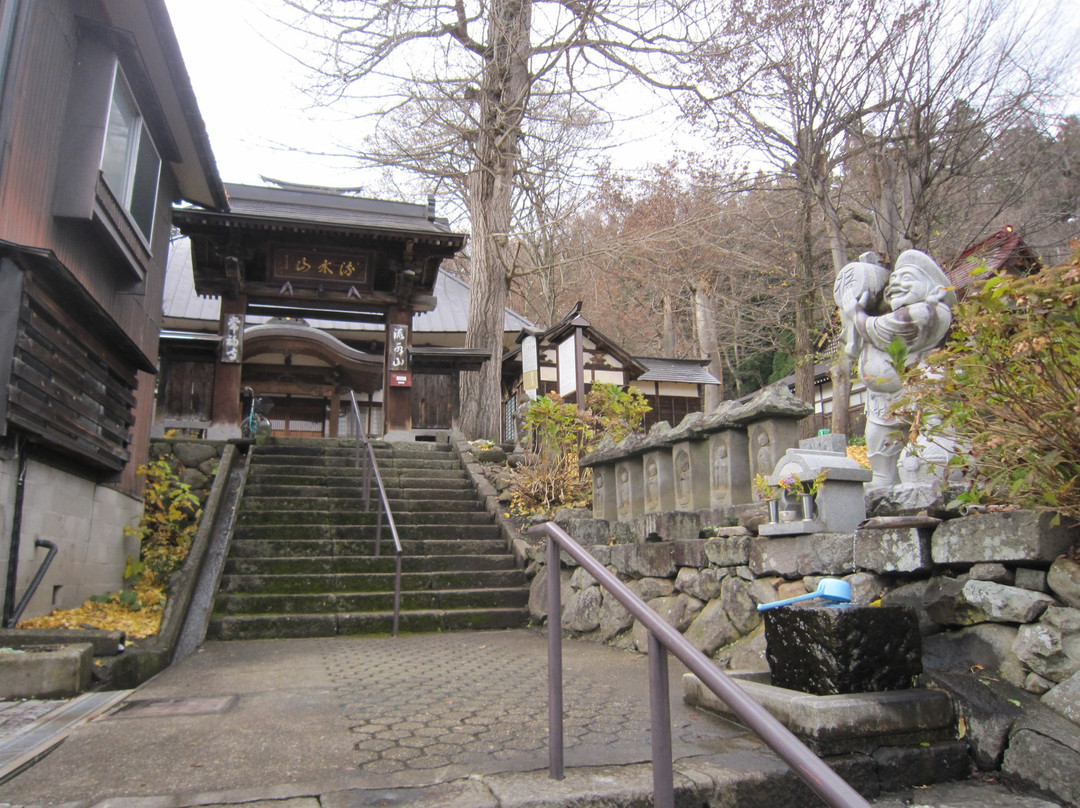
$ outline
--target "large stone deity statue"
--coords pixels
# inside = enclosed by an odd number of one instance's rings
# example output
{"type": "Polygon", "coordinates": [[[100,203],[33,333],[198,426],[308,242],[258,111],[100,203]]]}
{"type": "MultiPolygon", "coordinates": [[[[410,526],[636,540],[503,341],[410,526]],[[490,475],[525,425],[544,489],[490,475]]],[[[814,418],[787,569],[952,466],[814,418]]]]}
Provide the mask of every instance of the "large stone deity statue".
{"type": "Polygon", "coordinates": [[[834,285],[834,298],[840,309],[844,327],[844,351],[859,362],[859,373],[868,390],[866,438],[873,477],[870,486],[895,485],[900,481],[897,462],[905,441],[908,424],[890,411],[903,393],[903,383],[897,368],[901,361],[910,368],[942,343],[952,322],[951,307],[956,304],[956,297],[944,272],[930,256],[920,251],[908,250],[899,256],[891,273],[881,265],[875,253],[867,253],[841,270],[834,285]]]}

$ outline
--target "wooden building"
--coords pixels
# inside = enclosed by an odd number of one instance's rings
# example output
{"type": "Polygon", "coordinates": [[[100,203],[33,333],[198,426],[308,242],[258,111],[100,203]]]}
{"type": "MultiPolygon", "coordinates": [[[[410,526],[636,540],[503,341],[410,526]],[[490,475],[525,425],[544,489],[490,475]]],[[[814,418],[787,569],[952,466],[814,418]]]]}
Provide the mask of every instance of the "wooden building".
{"type": "Polygon", "coordinates": [[[5,623],[46,554],[34,539],[54,543],[59,551],[26,615],[79,604],[88,596],[119,588],[126,553],[123,528],[141,515],[140,482],[135,470],[148,454],[163,284],[173,203],[182,199],[209,207],[225,206],[226,198],[163,0],[0,0],[0,465],[0,511],[3,515],[3,538],[0,542],[5,623]]]}
{"type": "Polygon", "coordinates": [[[580,304],[548,330],[526,329],[519,334],[515,348],[504,353],[502,374],[504,390],[504,439],[515,440],[518,436],[517,415],[519,408],[530,395],[546,395],[557,393],[566,401],[578,403],[593,383],[608,383],[639,390],[652,408],[643,421],[646,429],[658,422],[665,421],[674,426],[688,414],[703,410],[705,386],[722,384],[707,369],[708,359],[671,359],[633,356],[597,329],[581,315],[580,304]]]}
{"type": "MultiPolygon", "coordinates": [[[[161,345],[161,374],[154,429],[185,429],[201,435],[237,435],[244,388],[274,403],[269,415],[276,436],[339,436],[350,428],[348,391],[356,393],[369,435],[426,439],[453,427],[458,411],[458,373],[486,361],[488,353],[463,348],[469,300],[469,287],[438,266],[462,247],[464,236],[452,232],[445,220],[435,216],[433,201],[422,205],[367,199],[342,191],[281,184],[277,187],[229,186],[229,211],[177,210],[177,223],[188,238],[176,242],[167,277],[161,345]],[[280,255],[308,249],[302,257],[310,269],[283,275],[280,255]],[[344,279],[318,271],[324,262],[367,267],[362,281],[358,269],[344,279]],[[230,321],[238,340],[231,357],[226,355],[230,321]],[[405,342],[394,346],[393,330],[404,331],[405,342]]],[[[511,347],[517,332],[533,324],[507,309],[504,344],[511,347]]]]}

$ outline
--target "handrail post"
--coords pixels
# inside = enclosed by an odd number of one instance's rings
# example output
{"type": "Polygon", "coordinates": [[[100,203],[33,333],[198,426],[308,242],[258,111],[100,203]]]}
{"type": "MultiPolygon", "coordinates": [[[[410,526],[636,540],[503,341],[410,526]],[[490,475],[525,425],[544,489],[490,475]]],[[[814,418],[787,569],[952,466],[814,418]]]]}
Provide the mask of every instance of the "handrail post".
{"type": "Polygon", "coordinates": [[[562,666],[561,593],[560,556],[559,546],[555,538],[549,535],[547,545],[548,601],[547,605],[548,645],[548,684],[549,750],[549,778],[561,781],[564,777],[563,690],[562,666]]]}
{"type": "Polygon", "coordinates": [[[654,808],[674,808],[674,795],[668,657],[667,649],[653,632],[648,631],[648,652],[650,695],[651,738],[654,808]]]}
{"type": "MultiPolygon", "coordinates": [[[[869,803],[778,720],[752,698],[663,618],[559,526],[550,521],[529,529],[529,535],[544,535],[548,540],[547,560],[549,577],[554,570],[558,580],[560,550],[563,550],[611,594],[665,647],[669,650],[714,693],[726,703],[739,720],[762,739],[813,791],[833,808],[870,808],[869,803]]],[[[559,656],[560,682],[559,702],[560,754],[561,746],[561,647],[552,645],[551,616],[554,602],[559,603],[559,581],[553,584],[549,578],[549,654],[554,650],[559,656]]],[[[549,698],[554,694],[549,684],[549,698]]],[[[558,635],[561,639],[561,618],[558,635]]]]}

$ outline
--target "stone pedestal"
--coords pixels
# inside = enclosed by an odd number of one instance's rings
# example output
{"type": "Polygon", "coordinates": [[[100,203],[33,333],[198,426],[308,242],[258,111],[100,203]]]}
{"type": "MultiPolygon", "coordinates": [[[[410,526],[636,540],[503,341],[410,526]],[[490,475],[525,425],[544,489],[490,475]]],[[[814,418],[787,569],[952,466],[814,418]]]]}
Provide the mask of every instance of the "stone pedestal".
{"type": "Polygon", "coordinates": [[[795,476],[803,483],[808,483],[824,471],[826,477],[824,485],[815,496],[814,519],[786,525],[762,525],[759,531],[762,535],[793,535],[816,532],[837,533],[852,532],[866,517],[864,483],[871,479],[872,473],[842,452],[798,448],[787,450],[768,477],[769,484],[777,485],[781,479],[795,476]]]}
{"type": "Polygon", "coordinates": [[[615,464],[605,464],[593,466],[593,517],[611,522],[617,521],[618,515],[616,497],[615,464]]]}
{"type": "Polygon", "coordinates": [[[655,513],[674,510],[676,501],[673,468],[672,453],[666,448],[648,451],[642,457],[642,463],[644,478],[644,513],[655,513]]]}
{"type": "Polygon", "coordinates": [[[675,509],[685,511],[706,509],[710,507],[711,495],[709,445],[706,441],[682,441],[672,445],[671,452],[674,476],[675,509]]]}
{"type": "Polygon", "coordinates": [[[921,673],[921,638],[915,611],[908,607],[822,606],[796,606],[765,611],[766,656],[770,667],[773,685],[816,695],[831,695],[910,689],[915,676],[921,673]]]}
{"type": "Polygon", "coordinates": [[[745,430],[726,429],[710,435],[708,440],[709,454],[711,460],[710,479],[710,507],[714,509],[724,508],[751,501],[751,476],[748,453],[748,436],[745,430]]]}
{"type": "Polygon", "coordinates": [[[640,457],[632,457],[618,461],[615,465],[615,483],[617,520],[624,521],[644,513],[644,479],[640,457]]]}

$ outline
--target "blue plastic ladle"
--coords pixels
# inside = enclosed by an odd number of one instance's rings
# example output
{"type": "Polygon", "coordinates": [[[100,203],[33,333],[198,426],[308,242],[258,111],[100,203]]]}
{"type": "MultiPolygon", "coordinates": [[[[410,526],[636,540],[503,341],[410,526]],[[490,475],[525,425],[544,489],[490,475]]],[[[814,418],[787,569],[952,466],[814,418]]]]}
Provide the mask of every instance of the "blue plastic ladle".
{"type": "Polygon", "coordinates": [[[852,599],[851,585],[847,582],[842,580],[825,578],[820,581],[817,589],[813,592],[787,599],[760,605],[756,608],[760,611],[782,607],[796,602],[819,598],[835,603],[850,603],[852,599]]]}

